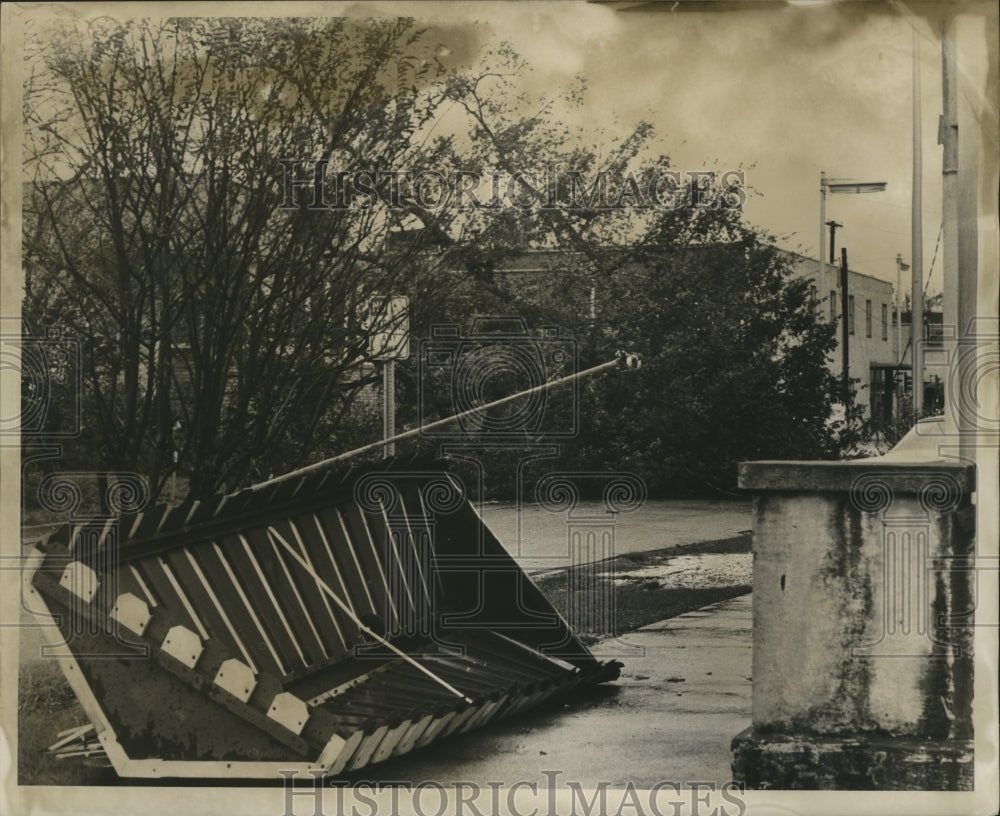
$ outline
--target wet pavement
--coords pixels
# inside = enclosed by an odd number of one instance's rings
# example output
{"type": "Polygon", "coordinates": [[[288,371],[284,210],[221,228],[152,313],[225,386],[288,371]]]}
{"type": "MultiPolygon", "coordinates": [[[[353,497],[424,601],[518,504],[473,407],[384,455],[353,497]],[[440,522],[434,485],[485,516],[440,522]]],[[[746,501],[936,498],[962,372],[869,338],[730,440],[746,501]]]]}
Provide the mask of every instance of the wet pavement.
{"type": "Polygon", "coordinates": [[[620,679],[575,696],[555,708],[528,713],[446,741],[368,770],[366,777],[384,781],[435,780],[446,786],[458,781],[493,782],[535,781],[540,788],[578,782],[586,789],[607,781],[613,787],[624,787],[630,780],[636,788],[649,788],[662,781],[723,783],[731,780],[731,739],[750,725],[751,685],[751,598],[748,594],[639,629],[618,640],[605,640],[590,648],[602,659],[617,658],[625,664],[620,679]]]}
{"type": "Polygon", "coordinates": [[[650,500],[632,512],[610,514],[601,501],[582,501],[569,513],[555,513],[533,504],[519,508],[513,504],[487,504],[480,509],[483,520],[522,568],[531,573],[568,566],[572,561],[569,536],[576,521],[586,520],[588,529],[593,529],[592,519],[605,520],[613,532],[613,546],[598,555],[602,558],[634,552],[641,552],[692,543],[728,538],[750,529],[752,504],[749,500],[695,500],[650,500]]]}

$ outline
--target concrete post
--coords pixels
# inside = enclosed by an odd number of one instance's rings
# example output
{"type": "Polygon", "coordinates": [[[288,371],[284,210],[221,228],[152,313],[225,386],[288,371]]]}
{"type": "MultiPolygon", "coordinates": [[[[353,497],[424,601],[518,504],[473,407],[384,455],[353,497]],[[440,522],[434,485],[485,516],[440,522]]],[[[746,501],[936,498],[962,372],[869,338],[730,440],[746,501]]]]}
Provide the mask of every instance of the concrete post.
{"type": "Polygon", "coordinates": [[[971,790],[973,781],[972,646],[974,528],[974,468],[945,462],[913,463],[873,459],[844,462],[751,462],[740,466],[740,486],[754,494],[753,661],[752,727],[734,740],[734,777],[752,788],[884,790],[971,790]]]}

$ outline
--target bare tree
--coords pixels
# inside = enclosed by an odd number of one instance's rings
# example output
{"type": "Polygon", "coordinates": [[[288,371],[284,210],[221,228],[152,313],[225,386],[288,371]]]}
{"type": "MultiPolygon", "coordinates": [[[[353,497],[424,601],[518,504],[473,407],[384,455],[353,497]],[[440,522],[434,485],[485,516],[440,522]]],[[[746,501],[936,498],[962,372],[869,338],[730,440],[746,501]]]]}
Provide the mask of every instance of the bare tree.
{"type": "Polygon", "coordinates": [[[386,252],[386,238],[407,211],[425,227],[417,236],[447,233],[457,213],[387,206],[388,194],[361,206],[336,200],[336,169],[445,170],[459,160],[449,139],[428,137],[444,98],[440,32],[420,31],[411,20],[182,19],[109,22],[106,18],[87,28],[39,32],[29,56],[25,96],[25,213],[26,313],[42,323],[69,325],[83,341],[87,434],[100,467],[145,473],[157,494],[177,469],[189,476],[192,495],[203,495],[279,472],[345,444],[344,414],[373,373],[367,335],[385,326],[360,326],[362,312],[396,294],[411,294],[415,320],[445,294],[459,266],[448,253],[429,252],[426,236],[386,252]],[[296,188],[290,209],[285,176],[309,177],[320,162],[332,206],[313,207],[313,190],[296,188]]]}

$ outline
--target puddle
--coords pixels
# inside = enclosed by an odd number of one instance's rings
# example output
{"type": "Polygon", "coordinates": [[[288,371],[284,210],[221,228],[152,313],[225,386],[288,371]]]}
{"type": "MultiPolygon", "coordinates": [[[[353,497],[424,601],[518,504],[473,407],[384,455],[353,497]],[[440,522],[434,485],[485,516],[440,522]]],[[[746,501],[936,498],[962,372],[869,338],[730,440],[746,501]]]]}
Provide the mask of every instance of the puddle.
{"type": "Polygon", "coordinates": [[[613,579],[618,585],[641,584],[649,585],[655,583],[658,588],[706,588],[750,584],[752,573],[752,553],[710,553],[694,555],[679,555],[670,559],[667,563],[642,567],[622,572],[612,571],[602,573],[602,577],[613,579]]]}

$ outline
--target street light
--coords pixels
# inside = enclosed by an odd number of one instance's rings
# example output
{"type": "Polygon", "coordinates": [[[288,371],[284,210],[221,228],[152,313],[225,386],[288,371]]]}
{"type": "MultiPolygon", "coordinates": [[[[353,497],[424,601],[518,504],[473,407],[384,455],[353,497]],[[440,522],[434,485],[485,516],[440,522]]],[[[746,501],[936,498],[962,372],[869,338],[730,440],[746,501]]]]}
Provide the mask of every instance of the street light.
{"type": "MultiPolygon", "coordinates": [[[[823,256],[824,229],[827,225],[826,218],[826,198],[827,192],[838,194],[857,194],[883,192],[887,186],[886,181],[868,182],[851,179],[828,179],[823,171],[820,180],[820,228],[818,248],[819,264],[819,281],[822,293],[827,291],[826,266],[823,256]]],[[[845,394],[845,411],[848,416],[850,411],[849,380],[849,340],[847,306],[848,301],[847,290],[846,256],[842,265],[841,289],[842,301],[842,363],[845,394]]],[[[832,222],[831,227],[831,262],[833,257],[832,234],[836,226],[843,226],[832,222]]]]}
{"type": "Polygon", "coordinates": [[[825,293],[827,289],[826,272],[826,264],[823,258],[824,235],[826,224],[826,198],[827,192],[838,194],[857,194],[881,192],[886,189],[887,182],[863,182],[851,179],[828,179],[824,170],[821,174],[820,183],[820,223],[818,248],[819,262],[819,277],[820,291],[825,293]]]}
{"type": "Polygon", "coordinates": [[[834,193],[855,193],[853,194],[865,193],[882,192],[886,190],[887,182],[859,182],[850,180],[842,181],[827,180],[827,188],[834,193]]]}

